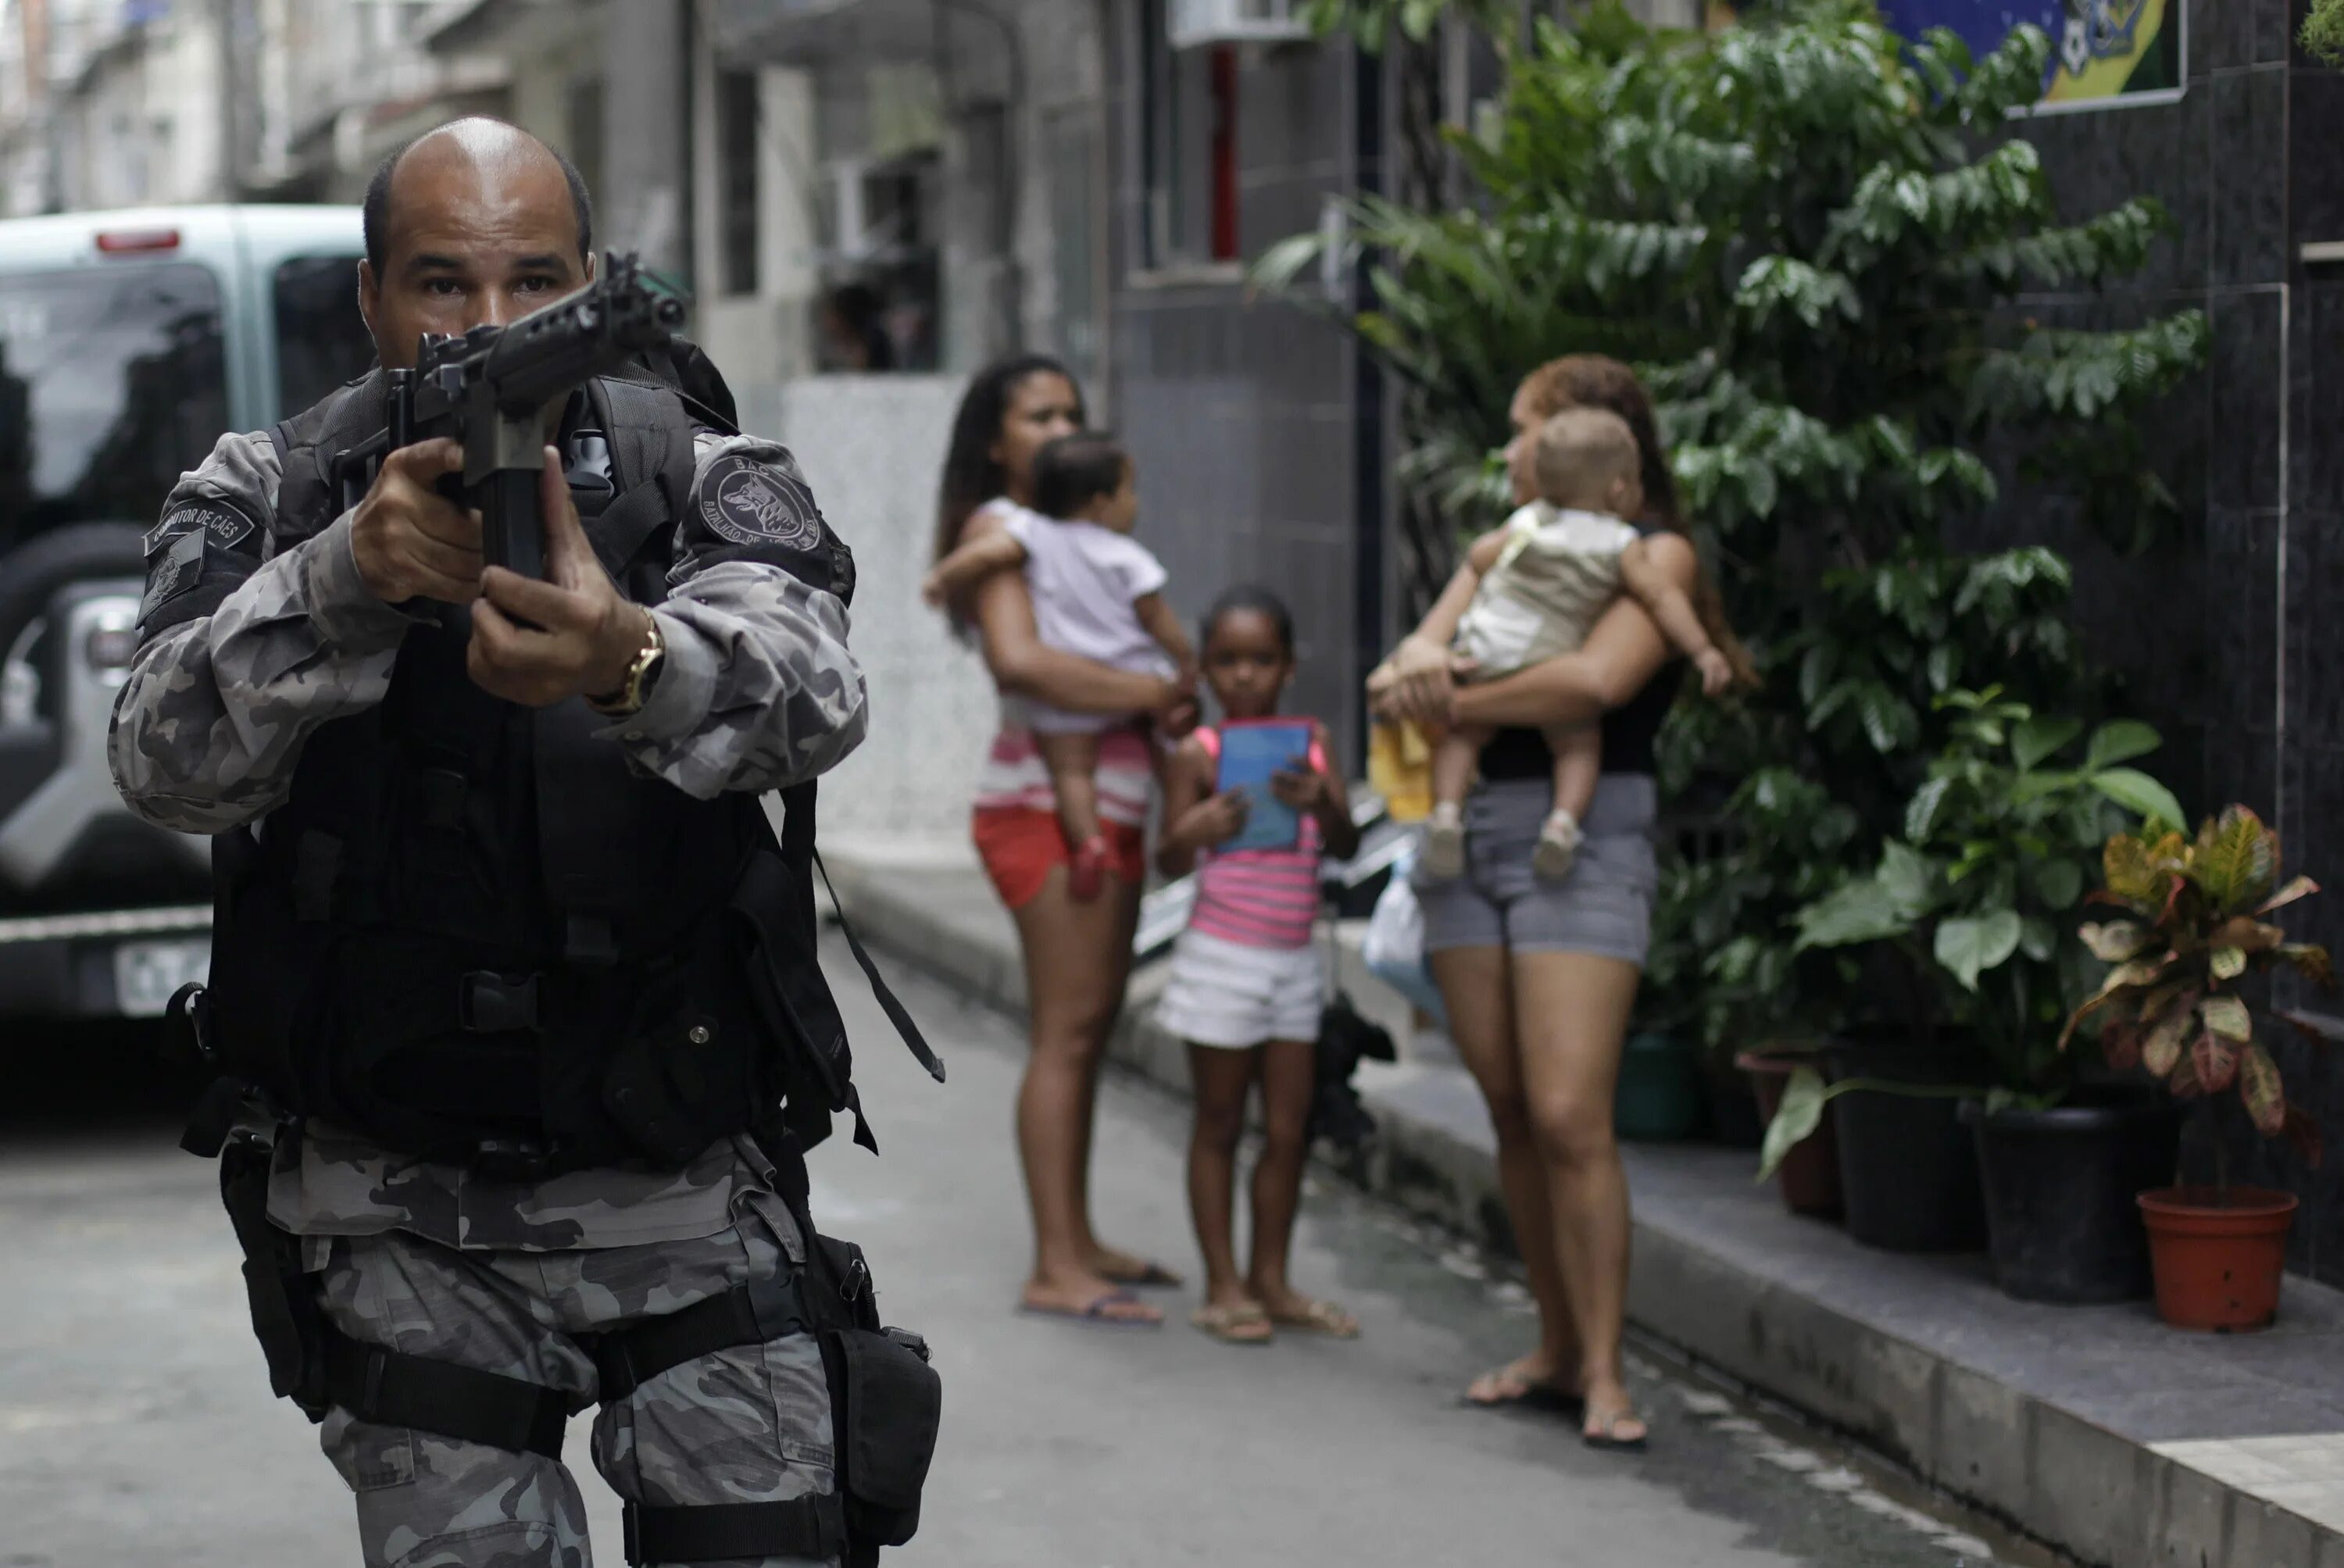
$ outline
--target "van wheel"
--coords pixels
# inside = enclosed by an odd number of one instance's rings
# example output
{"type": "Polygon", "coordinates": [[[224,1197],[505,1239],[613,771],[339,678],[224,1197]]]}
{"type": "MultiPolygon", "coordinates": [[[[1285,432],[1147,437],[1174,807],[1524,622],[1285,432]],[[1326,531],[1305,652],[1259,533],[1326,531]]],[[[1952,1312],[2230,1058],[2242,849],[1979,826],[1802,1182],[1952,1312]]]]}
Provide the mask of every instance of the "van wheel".
{"type": "Polygon", "coordinates": [[[144,580],[142,531],[126,523],[93,522],[63,526],[35,536],[17,550],[0,558],[0,724],[25,721],[41,709],[37,639],[25,635],[46,612],[51,597],[60,589],[75,582],[115,578],[144,580]]]}
{"type": "Polygon", "coordinates": [[[74,522],[29,538],[24,546],[0,557],[0,654],[7,654],[25,628],[49,610],[49,596],[67,584],[110,577],[133,577],[146,582],[146,535],[127,522],[74,522]]]}
{"type": "Polygon", "coordinates": [[[133,524],[111,522],[84,522],[45,531],[0,560],[0,655],[12,647],[25,627],[45,612],[51,595],[74,582],[111,578],[144,580],[143,531],[133,524]]]}

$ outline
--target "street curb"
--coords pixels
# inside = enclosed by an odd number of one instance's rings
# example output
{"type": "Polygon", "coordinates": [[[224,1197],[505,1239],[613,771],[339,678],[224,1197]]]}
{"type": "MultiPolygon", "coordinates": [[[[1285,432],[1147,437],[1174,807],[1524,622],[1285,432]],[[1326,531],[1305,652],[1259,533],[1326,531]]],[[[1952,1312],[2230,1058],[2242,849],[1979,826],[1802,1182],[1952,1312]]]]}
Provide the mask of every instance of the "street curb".
{"type": "MultiPolygon", "coordinates": [[[[1629,1319],[1642,1331],[1902,1463],[1931,1485],[2094,1568],[2344,1568],[2344,1535],[2015,1386],[1753,1271],[1640,1210],[1633,1231],[1629,1319]]],[[[1331,1167],[1373,1195],[1510,1255],[1513,1249],[1491,1154],[1469,1131],[1480,1108],[1460,1068],[1406,1063],[1361,1070],[1361,1097],[1379,1128],[1368,1151],[1331,1167]]],[[[1006,922],[991,941],[957,927],[885,871],[838,867],[838,897],[868,942],[999,1012],[1023,1015],[1026,986],[1006,922]]],[[[1184,1045],[1154,1025],[1150,1006],[1162,976],[1142,971],[1109,1044],[1109,1061],[1184,1097],[1189,1088],[1184,1045]]]]}

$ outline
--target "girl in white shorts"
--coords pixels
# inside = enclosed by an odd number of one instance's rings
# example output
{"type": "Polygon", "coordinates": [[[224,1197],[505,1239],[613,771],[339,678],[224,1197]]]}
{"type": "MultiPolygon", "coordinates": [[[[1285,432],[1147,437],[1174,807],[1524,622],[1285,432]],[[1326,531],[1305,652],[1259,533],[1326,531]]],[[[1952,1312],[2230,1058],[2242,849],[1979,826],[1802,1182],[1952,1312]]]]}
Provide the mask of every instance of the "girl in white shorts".
{"type": "MultiPolygon", "coordinates": [[[[1197,1111],[1187,1165],[1190,1204],[1206,1270],[1206,1299],[1191,1320],[1227,1343],[1262,1344],[1278,1326],[1352,1338],[1358,1323],[1339,1307],[1299,1295],[1287,1281],[1288,1255],[1303,1171],[1325,977],[1313,941],[1321,854],[1353,855],[1359,839],[1340,775],[1329,769],[1324,727],[1314,723],[1308,752],[1274,780],[1274,794],[1301,817],[1293,846],[1216,852],[1245,825],[1246,795],[1217,789],[1220,731],[1200,727],[1184,743],[1168,769],[1159,866],[1175,878],[1197,865],[1196,899],[1188,926],[1177,941],[1157,1020],[1188,1042],[1197,1111]],[[1265,1142],[1251,1181],[1251,1266],[1239,1273],[1231,1230],[1236,1155],[1252,1085],[1261,1083],[1265,1142]]],[[[1202,673],[1228,723],[1270,718],[1295,671],[1290,613],[1273,594],[1242,587],[1223,594],[1204,623],[1202,673]]]]}

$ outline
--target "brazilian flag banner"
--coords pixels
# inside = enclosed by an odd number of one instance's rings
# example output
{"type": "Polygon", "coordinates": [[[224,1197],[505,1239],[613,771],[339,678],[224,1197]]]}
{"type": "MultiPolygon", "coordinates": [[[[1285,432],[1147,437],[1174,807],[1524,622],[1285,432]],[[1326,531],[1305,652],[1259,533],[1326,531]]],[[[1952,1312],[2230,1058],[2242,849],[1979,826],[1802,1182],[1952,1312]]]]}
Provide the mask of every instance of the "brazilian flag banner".
{"type": "Polygon", "coordinates": [[[2186,79],[2185,0],[1880,0],[1883,16],[1897,32],[1913,38],[1935,26],[1956,32],[1974,51],[1982,53],[1995,46],[2019,24],[2031,23],[2048,34],[2053,48],[2038,113],[2124,106],[2171,101],[2180,96],[2186,79]]]}

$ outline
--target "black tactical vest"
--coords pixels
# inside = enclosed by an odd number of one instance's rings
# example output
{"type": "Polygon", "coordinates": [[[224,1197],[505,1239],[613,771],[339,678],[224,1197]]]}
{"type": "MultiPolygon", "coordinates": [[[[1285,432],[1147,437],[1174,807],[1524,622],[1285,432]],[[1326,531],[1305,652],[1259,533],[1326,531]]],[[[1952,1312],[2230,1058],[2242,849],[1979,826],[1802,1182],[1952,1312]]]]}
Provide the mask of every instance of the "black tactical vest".
{"type": "MultiPolygon", "coordinates": [[[[815,958],[812,784],[783,792],[786,825],[777,839],[756,796],[732,792],[704,802],[634,770],[580,699],[533,711],[488,696],[466,674],[469,611],[418,600],[432,615],[406,632],[385,698],[372,709],[323,724],[306,743],[288,798],[255,825],[218,839],[210,1027],[224,1067],[292,1115],[327,1118],[399,1151],[524,1178],[631,1160],[681,1167],[722,1135],[784,1122],[811,1145],[838,1110],[857,1110],[843,1025],[815,958]]],[[[568,447],[571,484],[586,534],[622,592],[641,603],[660,602],[693,474],[693,424],[674,390],[647,380],[593,381],[568,447]]],[[[384,428],[380,373],[349,386],[274,431],[283,460],[274,548],[285,551],[324,528],[365,490],[370,472],[335,472],[334,459],[384,428]]]]}

